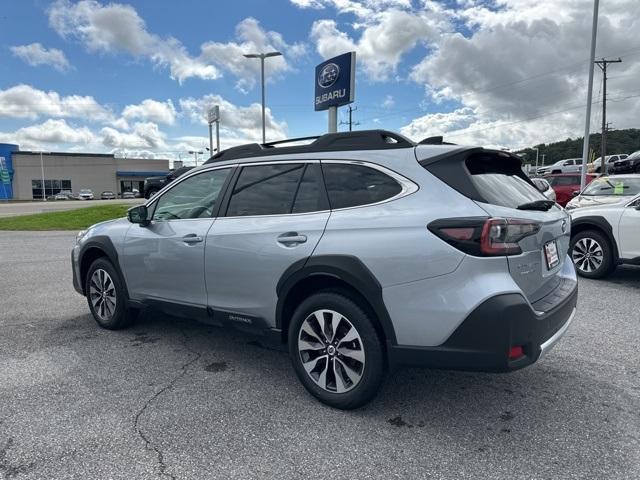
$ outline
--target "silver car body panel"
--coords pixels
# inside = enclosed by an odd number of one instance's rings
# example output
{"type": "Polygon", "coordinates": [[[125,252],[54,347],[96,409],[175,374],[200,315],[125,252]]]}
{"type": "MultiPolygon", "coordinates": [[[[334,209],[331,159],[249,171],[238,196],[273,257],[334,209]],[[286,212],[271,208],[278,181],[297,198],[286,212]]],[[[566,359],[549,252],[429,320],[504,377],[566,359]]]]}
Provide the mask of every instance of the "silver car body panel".
{"type": "Polygon", "coordinates": [[[460,150],[460,146],[420,145],[415,148],[398,149],[286,154],[219,162],[195,168],[158,192],[146,205],[150,208],[167,191],[194,175],[209,169],[286,161],[357,162],[384,171],[402,185],[401,193],[390,199],[371,205],[301,214],[153,222],[147,227],[129,224],[126,219],[93,227],[81,242],[97,234],[108,234],[116,247],[131,297],[138,300],[153,299],[207,306],[213,309],[260,317],[270,326],[275,326],[277,297],[276,286],[286,269],[313,256],[346,255],[359,259],[378,281],[399,345],[422,346],[441,346],[475,307],[499,294],[520,294],[528,303],[535,301],[536,292],[552,279],[575,276],[572,263],[565,258],[569,243],[568,214],[556,205],[548,212],[516,210],[472,201],[423,168],[416,160],[460,150]],[[491,216],[523,218],[542,222],[539,234],[519,242],[524,253],[514,257],[476,257],[467,255],[439,238],[427,229],[428,223],[441,218],[491,216]],[[560,263],[551,270],[545,268],[542,247],[550,240],[557,241],[560,263]],[[196,245],[181,242],[186,233],[198,233],[204,240],[196,245]],[[286,244],[278,240],[282,236],[305,237],[305,241],[286,244]]]}

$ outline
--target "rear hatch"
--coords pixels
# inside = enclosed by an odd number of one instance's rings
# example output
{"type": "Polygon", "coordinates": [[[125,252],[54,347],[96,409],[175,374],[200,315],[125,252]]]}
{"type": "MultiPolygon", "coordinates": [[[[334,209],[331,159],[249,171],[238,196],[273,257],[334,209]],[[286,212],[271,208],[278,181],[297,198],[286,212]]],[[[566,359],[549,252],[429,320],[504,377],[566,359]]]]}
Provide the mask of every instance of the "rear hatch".
{"type": "Polygon", "coordinates": [[[562,270],[567,258],[570,236],[570,217],[562,208],[545,197],[522,171],[519,158],[508,153],[482,149],[470,149],[444,161],[428,164],[428,160],[420,163],[429,171],[472,200],[485,211],[490,219],[496,219],[496,228],[500,229],[510,224],[526,232],[516,241],[518,248],[506,256],[511,275],[531,304],[535,303],[558,288],[563,281],[562,270]]]}

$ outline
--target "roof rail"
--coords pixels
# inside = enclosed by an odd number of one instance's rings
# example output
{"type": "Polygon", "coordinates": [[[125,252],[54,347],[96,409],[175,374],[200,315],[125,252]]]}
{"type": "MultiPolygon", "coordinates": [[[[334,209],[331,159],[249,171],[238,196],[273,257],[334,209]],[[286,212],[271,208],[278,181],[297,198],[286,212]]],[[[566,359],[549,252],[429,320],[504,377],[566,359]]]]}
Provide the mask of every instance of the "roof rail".
{"type": "Polygon", "coordinates": [[[293,143],[298,141],[313,140],[320,138],[320,136],[308,136],[306,137],[301,137],[281,140],[268,142],[264,143],[263,146],[267,147],[288,143],[293,143]]]}
{"type": "Polygon", "coordinates": [[[424,139],[419,142],[419,145],[455,145],[455,143],[445,142],[443,140],[443,136],[431,136],[433,137],[428,137],[424,139]]]}
{"type": "Polygon", "coordinates": [[[375,150],[414,147],[415,143],[400,134],[384,130],[363,130],[350,132],[331,133],[316,137],[304,137],[265,143],[265,144],[252,143],[230,148],[217,153],[205,162],[205,164],[248,157],[285,154],[319,152],[323,151],[362,150],[375,150]],[[274,148],[275,145],[311,139],[315,139],[311,144],[274,148]]]}

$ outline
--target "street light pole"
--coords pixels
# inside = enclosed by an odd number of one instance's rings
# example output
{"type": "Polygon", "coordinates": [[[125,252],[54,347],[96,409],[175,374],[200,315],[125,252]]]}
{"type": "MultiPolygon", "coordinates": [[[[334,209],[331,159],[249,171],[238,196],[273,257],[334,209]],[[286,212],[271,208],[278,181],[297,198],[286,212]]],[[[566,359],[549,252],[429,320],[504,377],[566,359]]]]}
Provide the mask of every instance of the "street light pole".
{"type": "Polygon", "coordinates": [[[265,76],[264,72],[265,58],[279,56],[283,53],[276,51],[273,52],[252,54],[244,54],[244,57],[249,58],[259,58],[261,62],[261,76],[262,118],[262,144],[266,143],[265,111],[265,76]]]}
{"type": "Polygon", "coordinates": [[[194,155],[195,162],[195,166],[197,166],[198,155],[204,153],[201,151],[196,151],[190,150],[189,153],[194,155]]]}
{"type": "Polygon", "coordinates": [[[41,151],[39,152],[40,156],[41,169],[42,185],[42,201],[46,202],[46,198],[45,179],[44,170],[43,157],[43,153],[50,153],[41,151]]]}
{"type": "Polygon", "coordinates": [[[585,120],[585,130],[583,142],[583,147],[580,192],[585,188],[589,147],[590,122],[591,112],[593,82],[594,66],[596,42],[598,18],[599,0],[594,0],[594,5],[592,25],[591,45],[590,54],[588,78],[588,85],[587,100],[585,120]]]}

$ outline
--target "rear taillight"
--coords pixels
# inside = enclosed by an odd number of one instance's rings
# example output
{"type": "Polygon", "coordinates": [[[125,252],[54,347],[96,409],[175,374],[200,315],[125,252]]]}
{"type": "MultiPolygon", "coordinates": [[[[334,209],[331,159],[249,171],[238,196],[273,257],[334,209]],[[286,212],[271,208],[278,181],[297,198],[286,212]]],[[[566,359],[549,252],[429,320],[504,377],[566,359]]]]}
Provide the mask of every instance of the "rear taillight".
{"type": "Polygon", "coordinates": [[[516,255],[522,252],[518,242],[528,236],[536,234],[540,229],[540,223],[522,219],[474,217],[472,218],[458,218],[442,219],[431,222],[428,226],[429,230],[440,238],[456,248],[468,254],[476,256],[493,256],[516,255]]]}

